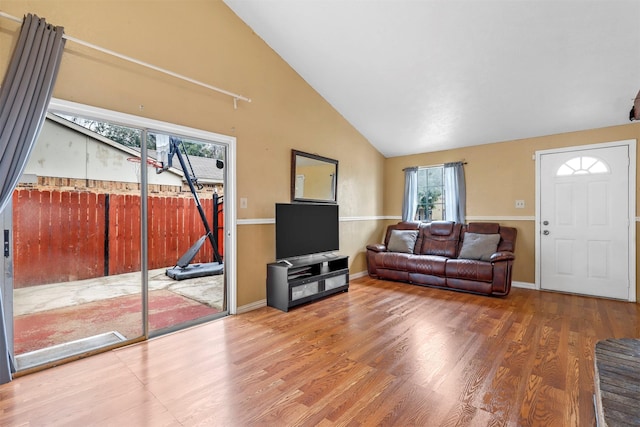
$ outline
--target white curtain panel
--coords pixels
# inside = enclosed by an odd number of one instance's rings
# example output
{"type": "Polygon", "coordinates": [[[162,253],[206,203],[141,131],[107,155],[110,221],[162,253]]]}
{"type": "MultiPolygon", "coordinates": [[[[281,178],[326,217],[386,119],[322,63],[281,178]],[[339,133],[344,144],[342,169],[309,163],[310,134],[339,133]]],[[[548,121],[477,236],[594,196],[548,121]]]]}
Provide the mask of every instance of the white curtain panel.
{"type": "Polygon", "coordinates": [[[404,169],[405,175],[405,185],[402,212],[402,221],[410,221],[414,220],[418,203],[417,192],[418,170],[417,166],[404,169]]]}
{"type": "Polygon", "coordinates": [[[466,219],[466,188],[463,162],[455,162],[444,164],[444,182],[445,204],[445,218],[446,220],[464,223],[466,219]]]}

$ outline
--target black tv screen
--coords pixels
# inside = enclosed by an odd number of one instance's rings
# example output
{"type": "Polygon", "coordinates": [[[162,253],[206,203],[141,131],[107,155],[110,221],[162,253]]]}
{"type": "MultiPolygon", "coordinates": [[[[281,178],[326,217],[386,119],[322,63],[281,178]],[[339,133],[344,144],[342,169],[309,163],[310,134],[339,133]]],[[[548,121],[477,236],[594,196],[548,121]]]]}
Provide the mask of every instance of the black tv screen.
{"type": "Polygon", "coordinates": [[[318,253],[330,252],[339,250],[339,226],[338,205],[328,204],[292,203],[293,204],[277,203],[275,215],[276,243],[276,259],[280,260],[318,253]]]}

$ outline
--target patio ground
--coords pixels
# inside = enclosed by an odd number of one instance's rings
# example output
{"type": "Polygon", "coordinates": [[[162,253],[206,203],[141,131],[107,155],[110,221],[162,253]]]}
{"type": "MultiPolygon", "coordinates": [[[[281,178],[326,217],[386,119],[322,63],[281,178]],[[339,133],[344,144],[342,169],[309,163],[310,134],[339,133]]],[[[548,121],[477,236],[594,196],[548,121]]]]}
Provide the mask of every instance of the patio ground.
{"type": "MultiPolygon", "coordinates": [[[[66,343],[95,335],[115,332],[127,340],[141,336],[141,272],[125,274],[71,282],[43,285],[14,290],[14,354],[18,355],[66,343]]],[[[224,275],[209,276],[178,281],[167,277],[164,269],[149,270],[149,325],[151,331],[161,329],[221,312],[223,308],[224,275]]]]}

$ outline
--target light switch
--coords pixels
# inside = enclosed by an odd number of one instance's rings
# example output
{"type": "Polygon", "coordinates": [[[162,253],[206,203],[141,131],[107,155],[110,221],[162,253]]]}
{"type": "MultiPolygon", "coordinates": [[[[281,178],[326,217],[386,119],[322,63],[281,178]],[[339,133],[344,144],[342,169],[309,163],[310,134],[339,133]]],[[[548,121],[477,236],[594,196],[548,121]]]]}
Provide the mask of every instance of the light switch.
{"type": "Polygon", "coordinates": [[[525,208],[525,201],[523,200],[516,200],[515,203],[515,208],[520,208],[518,209],[525,208]]]}
{"type": "Polygon", "coordinates": [[[242,197],[244,198],[240,198],[240,208],[245,209],[247,208],[248,202],[246,197],[242,197]]]}

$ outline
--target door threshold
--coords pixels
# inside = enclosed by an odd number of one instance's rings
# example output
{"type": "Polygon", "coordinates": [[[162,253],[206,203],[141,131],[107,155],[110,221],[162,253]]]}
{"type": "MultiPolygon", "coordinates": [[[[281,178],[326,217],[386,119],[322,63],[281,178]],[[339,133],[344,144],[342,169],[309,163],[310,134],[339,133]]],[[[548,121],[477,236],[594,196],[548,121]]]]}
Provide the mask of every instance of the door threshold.
{"type": "Polygon", "coordinates": [[[15,356],[16,371],[21,371],[76,355],[96,350],[108,346],[120,343],[127,340],[124,336],[115,330],[108,332],[81,339],[64,343],[22,354],[15,356]]]}

